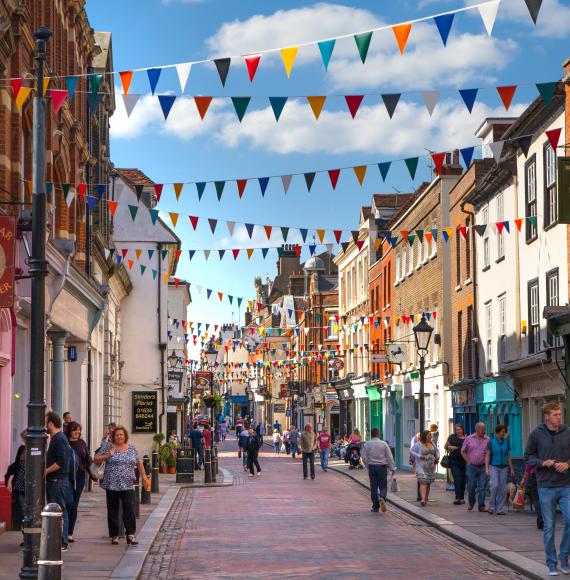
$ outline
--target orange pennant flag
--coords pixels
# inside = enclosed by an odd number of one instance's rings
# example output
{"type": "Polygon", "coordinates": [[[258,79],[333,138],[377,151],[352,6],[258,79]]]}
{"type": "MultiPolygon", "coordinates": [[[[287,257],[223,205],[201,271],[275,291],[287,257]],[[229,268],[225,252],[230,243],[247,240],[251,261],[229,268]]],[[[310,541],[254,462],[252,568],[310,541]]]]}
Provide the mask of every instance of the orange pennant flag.
{"type": "Polygon", "coordinates": [[[221,302],[223,298],[223,294],[222,292],[218,292],[218,296],[220,301],[221,302]]]}
{"type": "Polygon", "coordinates": [[[504,106],[507,111],[508,111],[517,88],[516,84],[511,86],[505,86],[497,87],[497,90],[504,106]]]}
{"type": "Polygon", "coordinates": [[[28,98],[32,90],[30,87],[26,87],[22,86],[18,92],[17,96],[15,100],[17,109],[21,114],[22,108],[24,104],[28,98]]]}
{"type": "MultiPolygon", "coordinates": [[[[254,252],[254,249],[248,249],[246,250],[248,258],[248,259],[252,259],[251,258],[254,252]]],[[[247,301],[250,302],[252,301],[247,301]]]]}
{"type": "Polygon", "coordinates": [[[412,27],[412,23],[408,23],[406,24],[402,24],[392,27],[393,32],[395,36],[400,52],[403,55],[406,46],[412,27]]]}
{"type": "Polygon", "coordinates": [[[118,202],[117,201],[107,200],[107,204],[110,212],[113,217],[115,216],[116,210],[118,206],[118,202]]]}
{"type": "Polygon", "coordinates": [[[522,225],[523,221],[523,218],[519,218],[514,220],[518,231],[520,232],[521,230],[522,225]]]}
{"type": "Polygon", "coordinates": [[[266,225],[264,225],[265,232],[268,240],[270,240],[272,231],[272,226],[266,225]]]}
{"type": "Polygon", "coordinates": [[[378,251],[380,247],[381,241],[380,239],[376,239],[375,242],[375,251],[378,251]]]}
{"type": "Polygon", "coordinates": [[[183,187],[184,184],[182,183],[174,183],[173,186],[174,186],[174,190],[176,197],[177,201],[179,200],[183,187]]]}
{"type": "Polygon", "coordinates": [[[164,283],[168,283],[169,277],[169,275],[164,273],[163,278],[164,283]]]}
{"type": "Polygon", "coordinates": [[[121,80],[123,89],[123,93],[124,95],[128,95],[129,90],[133,75],[133,71],[123,71],[119,73],[120,75],[121,80]]]}
{"type": "Polygon", "coordinates": [[[310,105],[316,120],[318,120],[326,100],[326,96],[306,96],[307,99],[310,105]]]}
{"type": "Polygon", "coordinates": [[[45,77],[43,80],[43,87],[42,96],[45,96],[47,91],[49,87],[50,81],[51,81],[50,77],[45,77]]]}
{"type": "Polygon", "coordinates": [[[172,222],[174,228],[176,228],[177,223],[179,215],[178,213],[174,212],[169,212],[169,215],[172,222]]]}
{"type": "Polygon", "coordinates": [[[200,116],[202,120],[203,120],[210,105],[213,97],[211,96],[195,96],[194,99],[197,108],[200,116]]]}
{"type": "Polygon", "coordinates": [[[444,229],[448,235],[449,238],[451,239],[453,235],[453,228],[449,227],[445,228],[444,229]]]}
{"type": "Polygon", "coordinates": [[[323,243],[324,238],[325,234],[325,230],[323,229],[316,229],[317,233],[320,243],[323,243]]]}
{"type": "Polygon", "coordinates": [[[139,260],[141,255],[142,251],[141,249],[135,249],[135,251],[136,259],[139,260]]]}
{"type": "Polygon", "coordinates": [[[128,266],[129,270],[131,270],[134,264],[134,261],[131,259],[129,259],[128,262],[128,266]]]}
{"type": "Polygon", "coordinates": [[[353,167],[354,172],[361,186],[363,185],[364,178],[366,173],[367,168],[366,164],[362,166],[357,166],[353,167]]]}

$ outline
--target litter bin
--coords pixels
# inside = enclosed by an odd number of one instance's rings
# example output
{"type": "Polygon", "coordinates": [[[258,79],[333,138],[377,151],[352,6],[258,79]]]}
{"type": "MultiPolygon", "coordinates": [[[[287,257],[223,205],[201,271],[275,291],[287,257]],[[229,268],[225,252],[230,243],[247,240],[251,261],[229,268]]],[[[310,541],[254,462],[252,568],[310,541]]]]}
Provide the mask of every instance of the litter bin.
{"type": "Polygon", "coordinates": [[[194,464],[193,449],[190,447],[182,447],[177,450],[177,462],[176,483],[194,483],[194,464]]]}

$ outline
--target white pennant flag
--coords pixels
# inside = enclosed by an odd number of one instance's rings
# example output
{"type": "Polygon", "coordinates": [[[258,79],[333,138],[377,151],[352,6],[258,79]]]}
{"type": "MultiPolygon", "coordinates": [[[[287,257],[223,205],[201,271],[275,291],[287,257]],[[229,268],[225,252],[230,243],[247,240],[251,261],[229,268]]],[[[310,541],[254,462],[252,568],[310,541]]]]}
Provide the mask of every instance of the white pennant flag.
{"type": "Polygon", "coordinates": [[[196,285],[197,291],[198,291],[198,295],[200,296],[202,295],[203,287],[200,285],[196,285]]]}
{"type": "Polygon", "coordinates": [[[488,2],[478,6],[479,11],[489,37],[491,37],[492,32],[493,28],[497,15],[498,9],[500,4],[500,0],[497,0],[488,2]]]}
{"type": "Polygon", "coordinates": [[[490,150],[491,148],[492,155],[494,159],[497,164],[499,163],[504,145],[504,141],[495,141],[497,142],[489,143],[490,150]]]}
{"type": "Polygon", "coordinates": [[[182,63],[177,65],[176,64],[176,68],[181,88],[181,92],[184,93],[191,69],[192,63],[182,63]]]}
{"type": "Polygon", "coordinates": [[[207,261],[209,257],[210,253],[210,250],[204,250],[204,255],[205,261],[207,261]]]}
{"type": "Polygon", "coordinates": [[[233,221],[227,221],[226,224],[231,238],[232,236],[233,238],[233,233],[235,225],[235,222],[233,221]]]}
{"type": "Polygon", "coordinates": [[[306,328],[304,329],[305,335],[309,335],[308,334],[310,330],[310,328],[306,328]]]}
{"type": "Polygon", "coordinates": [[[438,101],[440,93],[439,91],[428,91],[420,93],[424,102],[430,116],[431,117],[438,101]]]}
{"type": "Polygon", "coordinates": [[[287,194],[290,185],[292,180],[292,175],[285,175],[281,177],[284,190],[284,193],[287,194]]]}
{"type": "Polygon", "coordinates": [[[70,189],[67,195],[65,200],[68,207],[69,208],[74,199],[75,193],[74,191],[70,189]]]}
{"type": "Polygon", "coordinates": [[[106,248],[104,248],[104,252],[105,258],[107,261],[110,255],[110,250],[106,248]]]}
{"type": "Polygon", "coordinates": [[[333,251],[334,245],[333,243],[328,243],[326,244],[327,252],[331,256],[333,251]]]}
{"type": "Polygon", "coordinates": [[[130,93],[122,96],[127,114],[129,118],[131,114],[139,100],[142,95],[134,93],[130,93]]]}

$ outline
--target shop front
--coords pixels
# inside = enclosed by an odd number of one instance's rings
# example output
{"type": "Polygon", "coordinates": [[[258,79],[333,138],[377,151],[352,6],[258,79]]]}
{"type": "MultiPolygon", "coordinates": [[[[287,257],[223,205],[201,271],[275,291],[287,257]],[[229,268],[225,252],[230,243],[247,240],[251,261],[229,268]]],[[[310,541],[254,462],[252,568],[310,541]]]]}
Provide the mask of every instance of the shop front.
{"type": "Polygon", "coordinates": [[[383,419],[383,404],[381,393],[381,386],[372,385],[366,387],[366,392],[368,397],[369,403],[370,431],[376,428],[380,430],[380,438],[384,438],[383,419]]]}
{"type": "Polygon", "coordinates": [[[351,433],[353,429],[354,419],[354,402],[355,404],[354,393],[350,381],[347,379],[342,379],[332,383],[338,393],[339,403],[339,423],[340,435],[343,436],[351,433]]]}
{"type": "Polygon", "coordinates": [[[384,412],[383,425],[383,437],[392,450],[395,462],[398,468],[402,468],[404,461],[404,454],[403,421],[402,415],[403,403],[403,384],[391,384],[386,386],[381,392],[382,399],[381,406],[384,412]]]}
{"type": "Polygon", "coordinates": [[[363,440],[368,440],[370,437],[370,414],[369,401],[366,389],[366,379],[362,377],[351,382],[351,386],[354,394],[354,409],[355,407],[354,427],[359,430],[363,440]]]}
{"type": "Polygon", "coordinates": [[[478,414],[476,393],[477,389],[475,384],[467,385],[454,385],[450,388],[451,392],[453,415],[453,425],[461,424],[468,435],[474,433],[476,424],[478,420],[478,414]]]}

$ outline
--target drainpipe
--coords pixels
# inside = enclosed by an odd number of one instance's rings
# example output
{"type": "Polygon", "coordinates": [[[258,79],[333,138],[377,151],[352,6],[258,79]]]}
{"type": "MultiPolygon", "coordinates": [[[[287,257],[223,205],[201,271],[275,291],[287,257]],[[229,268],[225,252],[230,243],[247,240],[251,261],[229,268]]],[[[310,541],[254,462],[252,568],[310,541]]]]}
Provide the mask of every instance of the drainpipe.
{"type": "Polygon", "coordinates": [[[157,311],[158,327],[158,346],[161,352],[161,363],[160,361],[161,371],[160,383],[161,387],[161,411],[159,415],[159,432],[164,432],[163,429],[164,417],[166,413],[166,403],[165,366],[165,355],[167,344],[162,341],[162,280],[162,255],[163,243],[157,243],[158,263],[158,274],[157,278],[158,288],[158,307],[157,311]]]}

